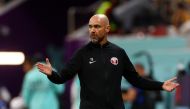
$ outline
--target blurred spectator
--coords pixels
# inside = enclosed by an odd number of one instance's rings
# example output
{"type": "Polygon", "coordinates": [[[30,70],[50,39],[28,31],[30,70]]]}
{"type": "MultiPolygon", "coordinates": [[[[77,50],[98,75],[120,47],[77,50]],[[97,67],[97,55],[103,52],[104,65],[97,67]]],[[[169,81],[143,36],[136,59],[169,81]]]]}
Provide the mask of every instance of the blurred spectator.
{"type": "Polygon", "coordinates": [[[123,77],[121,83],[122,98],[124,102],[125,109],[131,109],[131,105],[134,100],[135,100],[136,96],[136,92],[135,88],[131,87],[131,86],[127,81],[127,79],[126,81],[123,77]]]}
{"type": "Polygon", "coordinates": [[[111,27],[110,34],[115,33],[119,33],[120,29],[120,27],[119,29],[120,25],[118,21],[114,18],[113,13],[113,9],[120,4],[119,0],[103,0],[99,7],[97,8],[96,13],[97,14],[105,14],[110,20],[110,25],[111,27]]]}
{"type": "Polygon", "coordinates": [[[64,86],[62,85],[57,85],[52,83],[48,80],[46,76],[39,72],[39,71],[34,64],[39,61],[41,60],[41,59],[40,55],[36,55],[40,57],[29,58],[31,57],[26,57],[26,59],[23,65],[23,69],[25,73],[26,72],[23,83],[22,94],[23,99],[25,104],[28,109],[59,109],[60,106],[58,97],[59,95],[59,94],[63,93],[64,89],[64,86]]]}
{"type": "Polygon", "coordinates": [[[2,101],[0,97],[0,109],[8,109],[6,104],[3,100],[2,101]]]}
{"type": "Polygon", "coordinates": [[[23,99],[21,96],[17,96],[19,97],[15,97],[11,100],[10,105],[10,109],[26,109],[23,99]]]}
{"type": "Polygon", "coordinates": [[[185,2],[180,2],[177,4],[177,8],[172,16],[172,24],[177,28],[178,28],[185,22],[190,20],[190,14],[186,7],[185,2]]]}
{"type": "MultiPolygon", "coordinates": [[[[178,67],[177,75],[178,79],[178,83],[180,83],[180,85],[181,86],[177,87],[176,92],[175,101],[176,105],[176,109],[190,109],[190,85],[187,83],[190,83],[190,76],[185,69],[184,65],[180,63],[177,67],[178,67]]],[[[189,63],[189,67],[190,69],[190,65],[189,63]]]]}
{"type": "MultiPolygon", "coordinates": [[[[160,91],[146,91],[138,88],[134,88],[136,89],[136,97],[132,104],[132,105],[131,109],[155,109],[156,103],[157,101],[161,101],[162,99],[160,91]]],[[[151,78],[146,74],[144,66],[140,63],[136,63],[138,64],[135,64],[135,68],[139,75],[145,78],[151,79],[153,78],[151,78]]]]}
{"type": "Polygon", "coordinates": [[[71,93],[71,109],[79,109],[80,101],[80,82],[78,76],[74,76],[76,77],[74,78],[72,83],[71,86],[71,91],[70,89],[71,93]]]}
{"type": "Polygon", "coordinates": [[[186,35],[190,33],[190,25],[189,27],[190,21],[190,11],[189,11],[187,6],[186,3],[187,2],[181,1],[183,2],[178,2],[177,5],[177,7],[174,11],[171,19],[171,23],[174,27],[169,28],[174,30],[171,30],[174,32],[171,34],[177,34],[186,35]]]}
{"type": "Polygon", "coordinates": [[[150,25],[154,25],[154,24],[162,22],[162,18],[158,10],[159,5],[157,0],[130,0],[123,3],[119,6],[114,9],[113,12],[114,17],[122,24],[122,28],[124,28],[125,32],[130,33],[132,32],[134,27],[140,27],[138,26],[146,27],[150,25]]]}
{"type": "Polygon", "coordinates": [[[3,86],[0,86],[0,109],[8,109],[8,105],[11,98],[10,94],[7,88],[3,86]]]}

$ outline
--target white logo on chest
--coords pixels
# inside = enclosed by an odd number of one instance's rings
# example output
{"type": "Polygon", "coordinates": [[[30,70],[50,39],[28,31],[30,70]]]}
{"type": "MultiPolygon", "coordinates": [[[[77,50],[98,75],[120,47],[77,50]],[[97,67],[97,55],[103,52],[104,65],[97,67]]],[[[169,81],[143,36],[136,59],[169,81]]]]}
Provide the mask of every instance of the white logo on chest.
{"type": "Polygon", "coordinates": [[[119,61],[118,63],[118,58],[116,57],[112,57],[110,60],[110,62],[114,65],[118,65],[119,61]]]}
{"type": "Polygon", "coordinates": [[[92,64],[96,62],[93,58],[89,58],[89,64],[92,64]]]}

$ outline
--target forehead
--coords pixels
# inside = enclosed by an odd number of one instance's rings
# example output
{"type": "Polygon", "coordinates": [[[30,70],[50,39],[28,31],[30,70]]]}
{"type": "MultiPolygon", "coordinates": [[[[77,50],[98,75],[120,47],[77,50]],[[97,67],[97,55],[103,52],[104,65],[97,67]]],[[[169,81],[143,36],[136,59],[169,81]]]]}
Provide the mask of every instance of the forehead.
{"type": "Polygon", "coordinates": [[[92,17],[89,21],[89,25],[103,25],[104,23],[102,18],[94,16],[95,17],[92,17]]]}

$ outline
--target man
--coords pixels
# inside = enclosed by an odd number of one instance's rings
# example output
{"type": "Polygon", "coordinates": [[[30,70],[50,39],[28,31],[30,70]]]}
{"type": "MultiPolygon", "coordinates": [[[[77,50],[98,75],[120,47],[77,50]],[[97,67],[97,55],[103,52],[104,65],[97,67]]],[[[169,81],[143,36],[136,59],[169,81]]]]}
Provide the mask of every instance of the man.
{"type": "Polygon", "coordinates": [[[161,82],[152,81],[144,79],[139,76],[138,75],[124,50],[116,45],[113,44],[107,40],[107,36],[110,29],[109,20],[105,15],[101,14],[96,14],[90,18],[89,23],[90,42],[85,46],[80,49],[71,59],[67,64],[65,68],[59,73],[53,71],[52,67],[47,57],[46,64],[38,63],[36,64],[40,72],[46,74],[51,81],[57,84],[61,84],[74,77],[77,72],[79,77],[81,87],[81,91],[80,95],[81,99],[80,105],[80,109],[124,109],[122,98],[120,85],[122,76],[123,76],[133,85],[140,88],[152,90],[161,90],[163,89],[167,91],[171,91],[175,89],[178,85],[177,83],[171,82],[177,78],[174,78],[163,83],[161,82]]]}
{"type": "Polygon", "coordinates": [[[39,73],[39,71],[36,66],[32,66],[36,64],[37,58],[38,57],[32,58],[27,57],[23,65],[23,69],[26,74],[25,73],[22,89],[22,95],[24,103],[28,109],[59,109],[59,101],[58,96],[62,93],[64,92],[64,85],[60,85],[54,84],[47,79],[42,73],[39,73]],[[44,102],[44,100],[47,101],[49,102],[44,102]]]}

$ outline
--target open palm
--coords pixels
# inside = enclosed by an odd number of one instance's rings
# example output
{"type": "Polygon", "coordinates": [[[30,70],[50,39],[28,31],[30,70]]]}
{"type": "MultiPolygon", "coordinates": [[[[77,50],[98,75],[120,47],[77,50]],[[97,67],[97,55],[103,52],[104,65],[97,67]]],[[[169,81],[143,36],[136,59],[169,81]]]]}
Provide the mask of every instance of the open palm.
{"type": "Polygon", "coordinates": [[[40,72],[41,72],[49,76],[50,75],[52,74],[52,67],[50,63],[48,58],[46,58],[46,63],[45,64],[43,63],[38,62],[36,65],[40,72]]]}
{"type": "Polygon", "coordinates": [[[163,86],[162,87],[163,89],[169,92],[174,91],[172,90],[176,89],[177,86],[179,86],[179,84],[174,82],[177,78],[175,77],[173,78],[168,80],[164,82],[163,86]]]}

